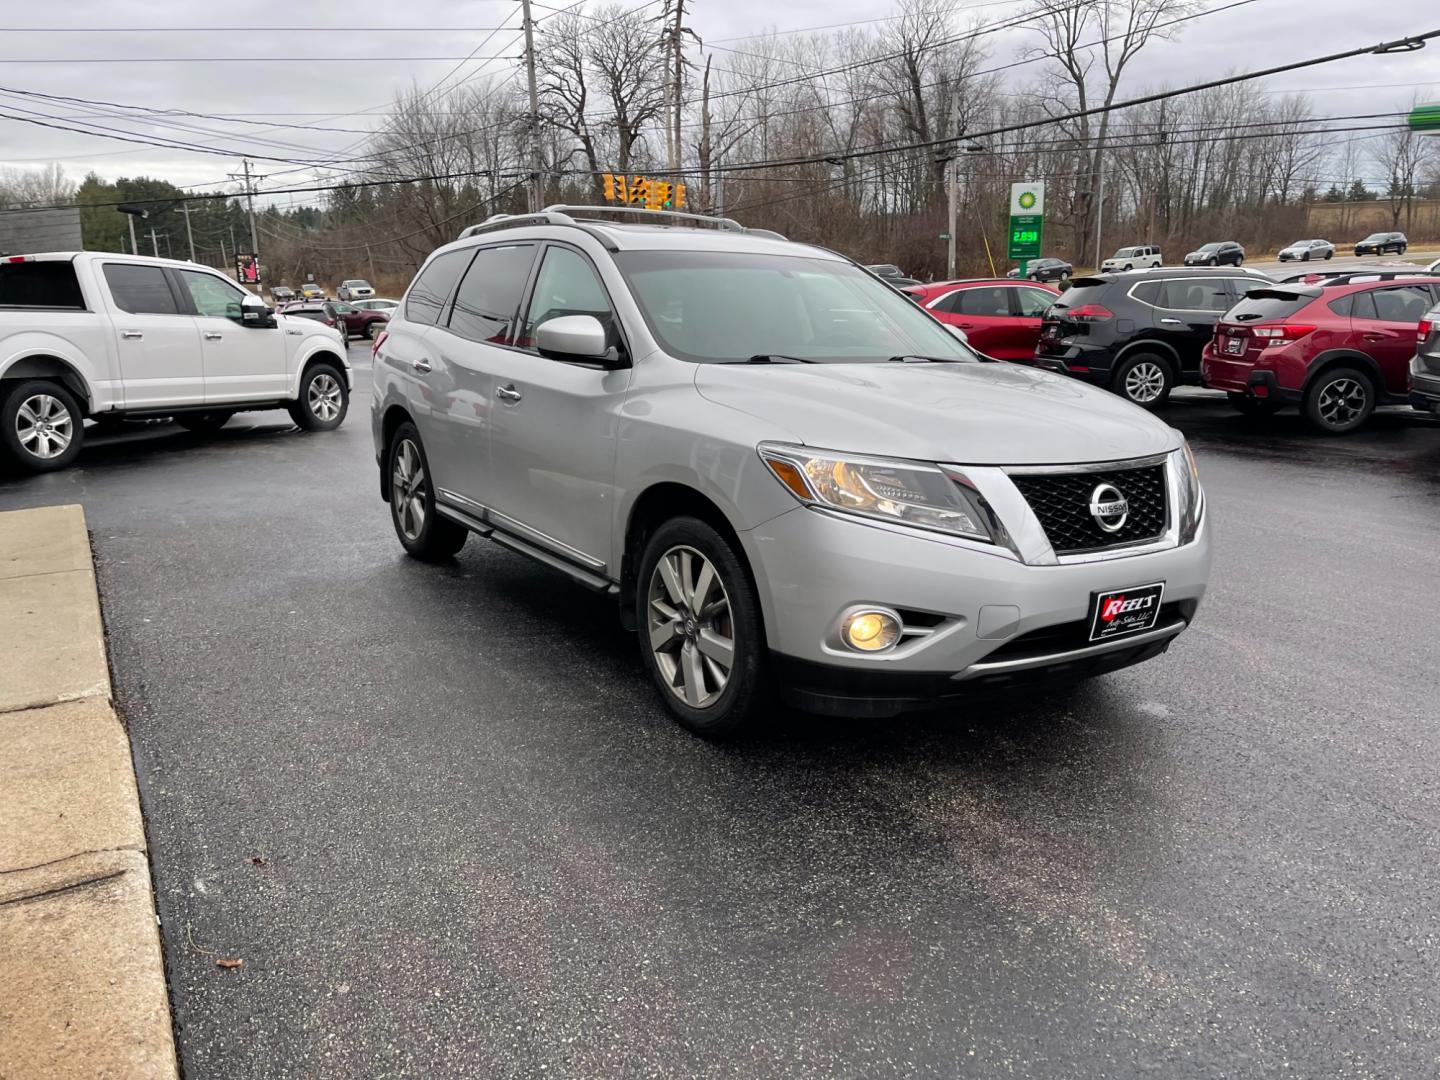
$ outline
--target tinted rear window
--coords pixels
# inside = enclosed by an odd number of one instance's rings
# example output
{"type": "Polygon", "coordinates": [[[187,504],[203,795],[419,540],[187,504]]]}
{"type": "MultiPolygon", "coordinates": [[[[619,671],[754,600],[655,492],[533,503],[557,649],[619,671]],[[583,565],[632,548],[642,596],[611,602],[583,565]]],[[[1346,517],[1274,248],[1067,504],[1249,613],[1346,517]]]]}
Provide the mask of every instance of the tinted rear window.
{"type": "Polygon", "coordinates": [[[1268,295],[1256,296],[1252,294],[1239,301],[1229,313],[1226,321],[1245,323],[1283,320],[1295,314],[1315,300],[1315,296],[1291,293],[1280,290],[1262,290],[1268,295]]]}
{"type": "Polygon", "coordinates": [[[408,320],[431,325],[435,324],[459,277],[474,254],[473,249],[464,249],[445,253],[433,259],[421,272],[413,284],[405,302],[405,316],[408,320]]]}
{"type": "Polygon", "coordinates": [[[1054,307],[1057,314],[1063,314],[1064,310],[1089,303],[1102,303],[1105,295],[1111,287],[1107,284],[1079,285],[1073,285],[1056,301],[1054,307]]]}
{"type": "Polygon", "coordinates": [[[78,283],[73,262],[50,262],[0,263],[0,308],[54,308],[70,310],[84,310],[84,302],[78,283]]]}
{"type": "Polygon", "coordinates": [[[130,313],[153,314],[180,314],[179,306],[170,288],[164,272],[160,267],[150,265],[106,263],[103,271],[116,304],[122,310],[130,313]]]}

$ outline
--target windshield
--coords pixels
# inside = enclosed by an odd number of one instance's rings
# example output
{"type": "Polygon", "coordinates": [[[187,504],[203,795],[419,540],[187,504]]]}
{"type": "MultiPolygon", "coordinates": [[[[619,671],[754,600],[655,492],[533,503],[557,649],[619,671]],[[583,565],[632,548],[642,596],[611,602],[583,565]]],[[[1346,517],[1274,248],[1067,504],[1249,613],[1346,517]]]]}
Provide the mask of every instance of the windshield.
{"type": "Polygon", "coordinates": [[[1203,252],[1210,252],[1219,250],[1223,246],[1220,242],[1204,244],[1196,250],[1203,252]]]}
{"type": "Polygon", "coordinates": [[[937,321],[904,296],[853,265],[831,259],[715,251],[629,251],[614,256],[652,333],[670,355],[693,362],[736,362],[760,355],[789,357],[819,362],[880,362],[901,354],[955,360],[972,360],[976,356],[937,321]]]}
{"type": "Polygon", "coordinates": [[[1385,240],[1389,238],[1389,234],[1381,233],[1375,233],[1366,237],[1364,242],[1372,242],[1385,240]]]}
{"type": "Polygon", "coordinates": [[[1136,253],[1137,249],[1133,247],[1125,247],[1116,251],[1113,257],[1117,259],[1133,257],[1136,253]]]}

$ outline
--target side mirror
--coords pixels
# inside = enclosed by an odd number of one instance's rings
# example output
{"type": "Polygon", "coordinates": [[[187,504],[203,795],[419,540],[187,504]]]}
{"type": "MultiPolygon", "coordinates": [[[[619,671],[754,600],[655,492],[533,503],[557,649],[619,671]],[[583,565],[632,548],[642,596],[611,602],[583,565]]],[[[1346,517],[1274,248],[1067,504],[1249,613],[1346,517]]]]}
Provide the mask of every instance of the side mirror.
{"type": "Polygon", "coordinates": [[[240,322],[242,326],[257,328],[273,328],[276,324],[270,308],[258,297],[248,293],[240,302],[240,322]]]}
{"type": "Polygon", "coordinates": [[[964,330],[951,324],[944,324],[946,329],[950,332],[963,343],[969,344],[968,336],[964,330]]]}
{"type": "Polygon", "coordinates": [[[618,367],[618,353],[607,345],[607,334],[600,320],[593,315],[561,315],[542,323],[535,331],[535,343],[540,354],[552,359],[590,361],[618,367]]]}

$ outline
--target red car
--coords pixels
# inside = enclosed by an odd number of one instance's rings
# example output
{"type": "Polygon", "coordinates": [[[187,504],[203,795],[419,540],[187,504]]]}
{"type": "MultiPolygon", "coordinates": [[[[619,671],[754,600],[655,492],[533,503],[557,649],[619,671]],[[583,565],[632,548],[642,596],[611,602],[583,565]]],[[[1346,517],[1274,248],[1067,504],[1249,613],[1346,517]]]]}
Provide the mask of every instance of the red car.
{"type": "Polygon", "coordinates": [[[1297,404],[1309,422],[1324,433],[1340,434],[1362,426],[1377,405],[1408,403],[1409,363],[1416,353],[1418,324],[1440,297],[1440,278],[1396,274],[1380,280],[1372,274],[1339,277],[1322,284],[1271,285],[1253,289],[1221,318],[1202,356],[1201,375],[1204,386],[1226,391],[1237,408],[1246,413],[1271,413],[1286,405],[1297,404]]]}
{"type": "Polygon", "coordinates": [[[903,290],[916,297],[920,304],[940,321],[964,330],[972,347],[993,358],[1014,361],[1033,361],[1041,327],[1041,317],[1061,293],[1047,284],[1001,279],[979,279],[945,282],[907,288],[903,290]]]}
{"type": "Polygon", "coordinates": [[[342,329],[346,337],[357,335],[370,339],[385,328],[389,320],[389,312],[359,309],[348,303],[324,300],[302,300],[283,305],[279,310],[284,314],[314,319],[328,326],[342,329]]]}

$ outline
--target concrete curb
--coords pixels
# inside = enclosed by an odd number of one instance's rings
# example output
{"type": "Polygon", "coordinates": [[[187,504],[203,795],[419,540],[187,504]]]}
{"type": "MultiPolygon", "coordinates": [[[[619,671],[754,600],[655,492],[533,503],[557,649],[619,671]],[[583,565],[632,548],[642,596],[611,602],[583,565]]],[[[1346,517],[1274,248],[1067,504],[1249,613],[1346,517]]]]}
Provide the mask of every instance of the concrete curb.
{"type": "Polygon", "coordinates": [[[128,739],[112,707],[102,624],[83,510],[77,505],[0,513],[0,1080],[92,1076],[175,1080],[178,1071],[141,815],[128,739]]]}

